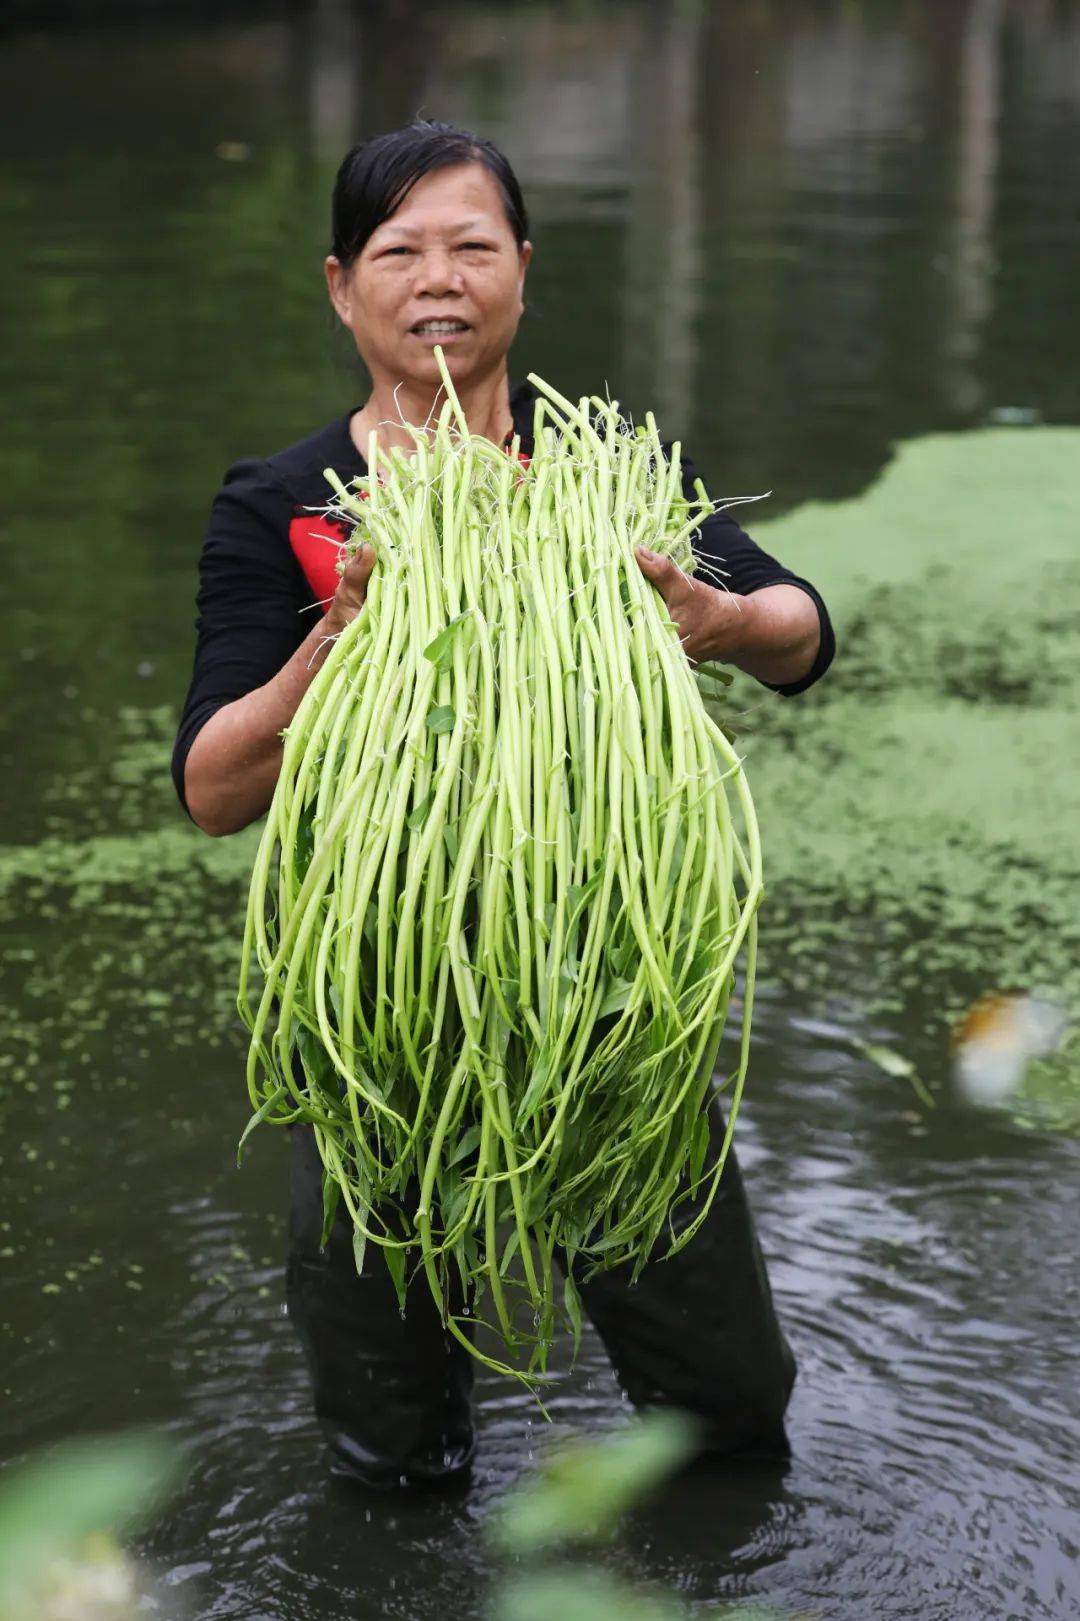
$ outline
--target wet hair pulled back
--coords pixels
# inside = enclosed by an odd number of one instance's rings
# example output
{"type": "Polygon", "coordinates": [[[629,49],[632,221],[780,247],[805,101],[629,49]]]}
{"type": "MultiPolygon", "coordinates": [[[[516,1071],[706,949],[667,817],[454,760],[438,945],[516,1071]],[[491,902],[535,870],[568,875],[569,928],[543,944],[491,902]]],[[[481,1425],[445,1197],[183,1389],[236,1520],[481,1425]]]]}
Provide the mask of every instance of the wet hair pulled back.
{"type": "Polygon", "coordinates": [[[361,141],[348,152],[339,167],[332,195],[332,253],[348,271],[375,230],[388,219],[422,177],[438,169],[473,162],[482,164],[491,174],[499,190],[507,219],[520,249],[528,236],[528,220],[520,185],[507,159],[491,141],[458,127],[436,121],[416,120],[411,124],[361,141]]]}

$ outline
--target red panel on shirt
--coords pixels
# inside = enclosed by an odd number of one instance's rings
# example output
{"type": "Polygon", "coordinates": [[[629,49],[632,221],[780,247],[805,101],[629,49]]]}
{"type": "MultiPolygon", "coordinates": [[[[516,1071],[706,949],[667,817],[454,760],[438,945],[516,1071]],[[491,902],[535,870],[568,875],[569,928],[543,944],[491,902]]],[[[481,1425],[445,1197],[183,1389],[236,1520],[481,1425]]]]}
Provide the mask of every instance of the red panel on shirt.
{"type": "MultiPolygon", "coordinates": [[[[316,514],[303,514],[292,518],[289,529],[289,542],[316,600],[326,613],[339,582],[338,562],[346,558],[344,542],[349,532],[347,526],[316,514]]],[[[531,458],[519,452],[519,462],[527,468],[531,458]]],[[[367,491],[360,490],[361,498],[367,498],[367,491]]]]}
{"type": "Polygon", "coordinates": [[[316,600],[326,612],[340,580],[337,563],[346,556],[343,543],[347,534],[346,527],[316,514],[306,514],[292,518],[289,529],[289,542],[316,600]]]}

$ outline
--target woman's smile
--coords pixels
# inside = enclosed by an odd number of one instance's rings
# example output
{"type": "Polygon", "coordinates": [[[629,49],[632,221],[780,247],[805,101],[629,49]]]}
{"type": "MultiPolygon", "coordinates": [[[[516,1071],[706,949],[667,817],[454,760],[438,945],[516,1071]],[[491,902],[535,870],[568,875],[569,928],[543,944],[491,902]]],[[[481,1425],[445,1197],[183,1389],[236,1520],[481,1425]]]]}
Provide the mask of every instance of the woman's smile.
{"type": "Polygon", "coordinates": [[[431,346],[437,343],[455,342],[469,334],[472,329],[468,323],[456,317],[428,317],[410,327],[410,334],[431,346]]]}

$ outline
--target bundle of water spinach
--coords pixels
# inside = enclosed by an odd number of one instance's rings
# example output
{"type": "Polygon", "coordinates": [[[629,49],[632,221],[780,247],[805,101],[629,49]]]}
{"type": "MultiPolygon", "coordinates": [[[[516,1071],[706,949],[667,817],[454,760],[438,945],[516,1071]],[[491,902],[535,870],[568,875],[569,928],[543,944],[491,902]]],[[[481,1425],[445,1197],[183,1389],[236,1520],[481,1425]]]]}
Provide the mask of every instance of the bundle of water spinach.
{"type": "Polygon", "coordinates": [[[347,489],[331,471],[332,513],[350,525],[350,548],[370,541],[378,556],[365,608],[333,644],[285,735],[284,759],[251,881],[238,1006],[251,1033],[247,1076],[255,1123],[310,1123],[324,1166],[325,1239],[341,1200],[353,1227],[357,1267],[386,1262],[406,1311],[411,1288],[430,1286],[450,1332],[490,1366],[535,1378],[560,1319],[581,1333],[575,1276],[667,1256],[693,1237],[721,1177],[746,1072],[762,860],[753,806],[737,753],[706,707],[661,597],[639,572],[633,548],[642,543],[692,569],[690,535],[712,507],[699,484],[695,502],[684,498],[677,448],[666,457],[652,419],[632,429],[611,401],[569,402],[539,379],[531,459],[470,434],[439,352],[446,396],[435,430],[416,431],[414,454],[369,447],[368,476],[347,489]],[[746,945],[739,1056],[727,1083],[728,1124],[719,1153],[710,1157],[707,1108],[738,955],[746,945]],[[474,1343],[477,1322],[492,1324],[515,1359],[506,1366],[474,1343]],[[557,1285],[554,1260],[561,1249],[571,1275],[557,1285]]]}

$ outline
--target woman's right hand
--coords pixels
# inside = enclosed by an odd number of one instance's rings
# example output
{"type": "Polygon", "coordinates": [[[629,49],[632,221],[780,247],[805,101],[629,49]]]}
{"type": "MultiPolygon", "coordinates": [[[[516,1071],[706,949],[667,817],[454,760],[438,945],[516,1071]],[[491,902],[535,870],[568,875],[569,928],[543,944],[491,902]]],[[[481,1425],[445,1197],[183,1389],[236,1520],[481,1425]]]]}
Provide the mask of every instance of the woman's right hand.
{"type": "Polygon", "coordinates": [[[374,547],[365,543],[356,552],[345,567],[324,621],[324,633],[331,636],[339,634],[354,620],[365,604],[368,584],[376,559],[374,547]]]}

